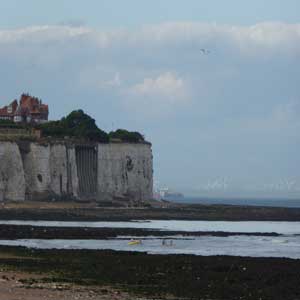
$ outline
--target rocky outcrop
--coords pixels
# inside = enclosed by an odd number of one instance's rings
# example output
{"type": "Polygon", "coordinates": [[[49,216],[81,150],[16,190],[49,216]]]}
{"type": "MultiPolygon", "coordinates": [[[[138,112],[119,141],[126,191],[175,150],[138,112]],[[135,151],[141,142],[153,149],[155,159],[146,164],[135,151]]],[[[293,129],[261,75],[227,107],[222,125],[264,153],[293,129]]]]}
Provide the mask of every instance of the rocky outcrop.
{"type": "Polygon", "coordinates": [[[94,199],[100,201],[112,200],[116,198],[128,200],[147,200],[152,198],[152,153],[150,144],[127,144],[123,143],[78,145],[62,142],[41,144],[32,142],[22,143],[0,142],[0,201],[7,200],[13,200],[17,201],[26,200],[75,199],[89,200],[94,199]]]}

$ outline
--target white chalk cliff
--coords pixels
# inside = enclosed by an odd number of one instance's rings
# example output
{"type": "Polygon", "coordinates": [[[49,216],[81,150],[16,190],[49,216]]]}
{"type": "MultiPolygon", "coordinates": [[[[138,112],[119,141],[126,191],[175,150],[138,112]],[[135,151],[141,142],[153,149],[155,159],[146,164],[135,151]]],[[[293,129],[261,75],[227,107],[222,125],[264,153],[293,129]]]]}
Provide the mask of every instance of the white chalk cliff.
{"type": "Polygon", "coordinates": [[[106,201],[117,199],[144,201],[152,198],[153,168],[151,145],[147,143],[135,144],[121,143],[99,144],[84,144],[78,145],[65,142],[44,143],[28,142],[0,142],[0,201],[6,200],[21,201],[27,200],[75,199],[106,201]]]}

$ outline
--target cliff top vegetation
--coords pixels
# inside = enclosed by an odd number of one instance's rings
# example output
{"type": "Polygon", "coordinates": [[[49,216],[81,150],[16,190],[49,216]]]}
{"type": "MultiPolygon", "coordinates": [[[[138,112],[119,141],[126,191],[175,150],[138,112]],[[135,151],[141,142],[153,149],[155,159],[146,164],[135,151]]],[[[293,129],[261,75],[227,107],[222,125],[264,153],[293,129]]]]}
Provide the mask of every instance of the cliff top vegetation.
{"type": "Polygon", "coordinates": [[[137,132],[131,132],[124,129],[120,129],[107,133],[103,130],[99,128],[96,124],[95,120],[87,114],[82,110],[73,110],[68,116],[64,117],[60,120],[56,121],[52,121],[39,125],[38,128],[41,129],[43,136],[47,136],[59,138],[62,138],[66,136],[74,138],[82,139],[86,139],[92,141],[103,143],[108,143],[112,141],[126,142],[131,143],[136,143],[145,142],[144,136],[137,132]]]}
{"type": "Polygon", "coordinates": [[[25,127],[25,126],[18,124],[17,124],[10,120],[4,120],[0,119],[0,128],[13,128],[20,129],[25,127]]]}
{"type": "Polygon", "coordinates": [[[8,120],[0,120],[0,138],[13,140],[22,138],[27,139],[35,138],[33,129],[39,129],[41,133],[41,137],[47,137],[61,139],[68,137],[74,139],[86,140],[94,142],[106,143],[113,142],[141,143],[146,142],[143,135],[138,132],[133,132],[123,129],[117,129],[116,131],[112,131],[108,133],[98,127],[94,119],[82,110],[74,110],[68,115],[60,120],[47,122],[42,124],[18,123],[14,123],[14,121],[8,120]]]}

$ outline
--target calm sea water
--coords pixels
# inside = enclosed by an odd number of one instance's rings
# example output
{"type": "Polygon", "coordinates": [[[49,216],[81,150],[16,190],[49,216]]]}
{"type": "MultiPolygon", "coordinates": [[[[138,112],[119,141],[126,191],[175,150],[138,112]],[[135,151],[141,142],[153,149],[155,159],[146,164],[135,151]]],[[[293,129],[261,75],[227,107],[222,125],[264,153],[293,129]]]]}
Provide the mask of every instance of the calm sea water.
{"type": "Polygon", "coordinates": [[[169,201],[185,203],[198,204],[214,204],[235,205],[256,206],[277,207],[281,207],[300,208],[300,194],[298,199],[264,199],[242,198],[238,199],[222,198],[215,198],[193,197],[187,197],[180,199],[168,199],[169,201]]]}
{"type": "Polygon", "coordinates": [[[266,221],[241,221],[237,222],[231,221],[193,221],[171,220],[154,220],[130,222],[82,222],[60,221],[22,221],[16,220],[12,221],[0,220],[0,224],[19,225],[45,226],[58,227],[79,227],[102,228],[133,228],[148,229],[182,231],[218,231],[248,233],[251,232],[258,232],[269,233],[274,232],[287,235],[294,234],[300,234],[300,222],[288,222],[284,221],[280,222],[266,221]]]}
{"type": "Polygon", "coordinates": [[[163,245],[161,237],[138,237],[142,240],[142,244],[133,246],[128,245],[129,240],[138,238],[133,236],[122,236],[109,240],[60,240],[56,239],[50,240],[33,239],[19,240],[0,240],[0,245],[4,245],[23,246],[32,248],[49,249],[109,249],[121,251],[139,251],[146,252],[150,254],[189,254],[209,256],[216,255],[248,256],[253,257],[284,257],[296,259],[300,259],[300,222],[224,222],[202,221],[157,221],[129,222],[79,222],[15,221],[0,221],[1,224],[28,224],[40,226],[63,226],[104,227],[125,228],[123,227],[142,228],[149,228],[161,230],[202,231],[216,231],[241,232],[276,232],[283,235],[277,237],[263,236],[244,236],[246,235],[224,237],[204,236],[197,237],[197,236],[186,237],[179,235],[175,237],[165,236],[168,241],[173,241],[170,246],[163,245]]]}
{"type": "Polygon", "coordinates": [[[157,238],[139,237],[142,241],[142,245],[131,246],[127,244],[133,237],[129,237],[120,239],[102,240],[12,240],[0,240],[0,245],[4,245],[23,246],[31,248],[48,249],[94,249],[92,250],[108,249],[120,251],[133,251],[146,252],[150,254],[189,254],[209,256],[216,255],[246,256],[253,257],[284,257],[296,259],[300,259],[300,236],[283,236],[274,238],[270,237],[244,236],[216,237],[209,236],[201,237],[194,237],[184,238],[179,236],[174,239],[174,236],[167,241],[173,240],[172,246],[162,246],[162,240],[157,238]]]}

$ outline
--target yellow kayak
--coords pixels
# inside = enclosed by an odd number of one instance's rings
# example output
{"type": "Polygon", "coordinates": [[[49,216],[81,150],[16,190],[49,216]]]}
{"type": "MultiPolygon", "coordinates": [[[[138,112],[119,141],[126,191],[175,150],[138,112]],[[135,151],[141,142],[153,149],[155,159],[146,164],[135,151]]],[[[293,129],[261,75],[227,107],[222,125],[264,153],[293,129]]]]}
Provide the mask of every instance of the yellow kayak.
{"type": "Polygon", "coordinates": [[[141,244],[141,241],[139,240],[131,240],[133,241],[129,241],[128,244],[129,245],[137,245],[141,244]]]}

